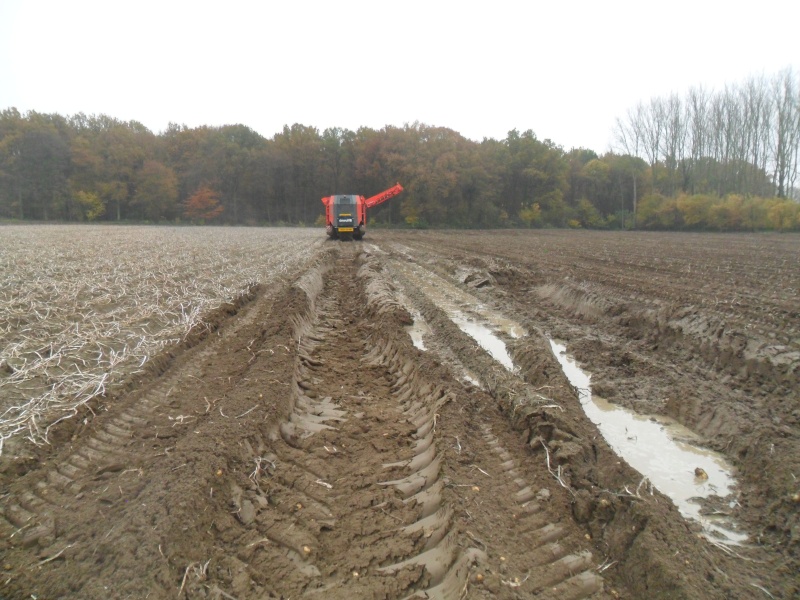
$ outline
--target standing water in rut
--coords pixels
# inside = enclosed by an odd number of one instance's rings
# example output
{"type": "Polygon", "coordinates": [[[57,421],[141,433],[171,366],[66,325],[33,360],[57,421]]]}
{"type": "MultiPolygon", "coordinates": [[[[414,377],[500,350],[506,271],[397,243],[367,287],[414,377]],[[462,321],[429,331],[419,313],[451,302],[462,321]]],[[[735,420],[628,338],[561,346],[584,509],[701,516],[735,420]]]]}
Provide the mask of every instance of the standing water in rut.
{"type": "Polygon", "coordinates": [[[678,439],[696,438],[691,431],[674,422],[658,422],[592,396],[589,376],[567,355],[565,346],[550,339],[551,347],[570,383],[578,390],[580,401],[587,415],[598,427],[601,433],[612,449],[675,503],[683,516],[698,521],[709,535],[726,543],[742,543],[748,536],[730,530],[730,523],[701,514],[701,507],[697,500],[715,495],[724,498],[732,494],[734,485],[730,467],[720,455],[678,439]],[[695,476],[695,469],[701,469],[702,477],[695,476]]]}
{"type": "MultiPolygon", "coordinates": [[[[515,367],[505,344],[496,333],[500,331],[512,338],[519,338],[525,335],[524,329],[516,323],[495,312],[490,311],[475,298],[437,276],[412,264],[396,263],[397,267],[413,282],[417,289],[421,291],[446,313],[450,319],[465,333],[471,337],[495,360],[500,363],[509,371],[514,371],[515,367]]],[[[425,344],[421,341],[414,343],[419,347],[425,344]]],[[[409,331],[414,340],[416,331],[409,331]]],[[[415,317],[415,323],[419,320],[415,317]]]]}
{"type": "MultiPolygon", "coordinates": [[[[684,517],[699,522],[708,536],[723,543],[734,544],[744,542],[748,536],[736,532],[731,522],[723,516],[701,515],[701,505],[697,500],[716,496],[729,500],[735,486],[730,467],[720,455],[692,443],[698,436],[679,424],[661,417],[659,422],[648,416],[640,415],[592,396],[589,376],[567,355],[565,346],[550,339],[551,348],[569,382],[577,389],[584,412],[597,427],[611,448],[656,488],[671,499],[684,517]],[[695,469],[700,473],[702,477],[695,477],[695,469]]],[[[498,313],[487,309],[479,300],[441,278],[410,263],[397,264],[415,286],[445,312],[451,321],[472,338],[495,360],[512,373],[517,369],[498,331],[516,339],[527,334],[520,325],[498,313]]],[[[408,329],[418,348],[424,349],[423,336],[431,332],[421,317],[415,316],[415,323],[424,331],[408,329]]]]}

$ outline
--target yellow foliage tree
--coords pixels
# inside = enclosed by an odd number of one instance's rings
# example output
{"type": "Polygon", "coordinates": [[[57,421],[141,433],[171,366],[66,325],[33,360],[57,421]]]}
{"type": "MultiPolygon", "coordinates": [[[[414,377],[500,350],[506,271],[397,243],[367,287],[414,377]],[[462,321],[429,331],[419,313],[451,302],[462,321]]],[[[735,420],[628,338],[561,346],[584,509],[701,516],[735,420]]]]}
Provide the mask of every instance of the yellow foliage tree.
{"type": "Polygon", "coordinates": [[[92,221],[104,215],[106,207],[99,195],[93,192],[77,191],[73,193],[73,200],[81,207],[81,211],[87,220],[92,221]]]}
{"type": "Polygon", "coordinates": [[[527,227],[531,227],[535,224],[538,225],[541,220],[541,209],[539,203],[532,203],[531,205],[520,210],[519,215],[520,219],[524,222],[527,227]]]}
{"type": "Polygon", "coordinates": [[[691,228],[697,227],[702,228],[707,226],[713,201],[711,197],[704,195],[694,195],[680,194],[676,200],[677,207],[681,214],[685,225],[691,228]]]}
{"type": "Polygon", "coordinates": [[[768,218],[773,228],[779,231],[788,231],[796,228],[800,222],[800,204],[786,200],[777,201],[768,209],[768,218]]]}

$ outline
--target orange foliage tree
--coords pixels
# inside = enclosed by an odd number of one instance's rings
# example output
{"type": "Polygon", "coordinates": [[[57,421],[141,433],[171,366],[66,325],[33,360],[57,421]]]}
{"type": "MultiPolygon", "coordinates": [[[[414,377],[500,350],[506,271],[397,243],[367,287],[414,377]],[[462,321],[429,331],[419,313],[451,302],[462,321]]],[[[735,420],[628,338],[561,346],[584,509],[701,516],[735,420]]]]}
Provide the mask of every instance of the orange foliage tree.
{"type": "Polygon", "coordinates": [[[219,194],[207,185],[202,185],[197,189],[193,195],[183,202],[184,216],[189,219],[202,221],[211,220],[222,214],[224,208],[219,201],[219,194]]]}

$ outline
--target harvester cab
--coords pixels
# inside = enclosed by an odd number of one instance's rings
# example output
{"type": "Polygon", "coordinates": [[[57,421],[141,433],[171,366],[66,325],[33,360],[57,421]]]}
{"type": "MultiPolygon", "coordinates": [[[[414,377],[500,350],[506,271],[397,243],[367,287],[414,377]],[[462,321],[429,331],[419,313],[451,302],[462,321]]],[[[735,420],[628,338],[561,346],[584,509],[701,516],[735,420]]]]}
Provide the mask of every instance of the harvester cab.
{"type": "MultiPolygon", "coordinates": [[[[340,239],[360,239],[363,237],[365,225],[365,215],[358,214],[363,211],[363,203],[359,197],[354,195],[338,195],[333,197],[332,210],[332,218],[329,224],[337,232],[340,239]]],[[[329,231],[327,235],[332,235],[329,231]]]]}
{"type": "Polygon", "coordinates": [[[402,185],[398,184],[370,198],[358,195],[335,195],[322,198],[322,202],[326,208],[326,234],[333,239],[350,240],[361,240],[365,234],[367,220],[366,209],[382,203],[403,191],[402,185]]]}

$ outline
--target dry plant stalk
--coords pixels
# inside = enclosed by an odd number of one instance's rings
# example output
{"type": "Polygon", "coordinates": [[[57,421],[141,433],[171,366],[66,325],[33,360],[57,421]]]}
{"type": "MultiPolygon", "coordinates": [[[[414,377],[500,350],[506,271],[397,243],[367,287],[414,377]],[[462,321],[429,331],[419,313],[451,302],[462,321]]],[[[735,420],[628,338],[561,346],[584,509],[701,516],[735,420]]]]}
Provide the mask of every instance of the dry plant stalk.
{"type": "Polygon", "coordinates": [[[35,444],[47,443],[49,430],[60,421],[77,416],[90,400],[107,393],[114,385],[143,368],[147,361],[167,347],[180,343],[194,329],[205,326],[204,317],[210,311],[245,294],[253,285],[271,280],[297,268],[313,254],[309,250],[319,237],[309,230],[307,240],[295,232],[289,240],[281,230],[255,229],[81,226],[44,226],[5,227],[0,242],[0,456],[8,439],[21,435],[35,444]]]}

